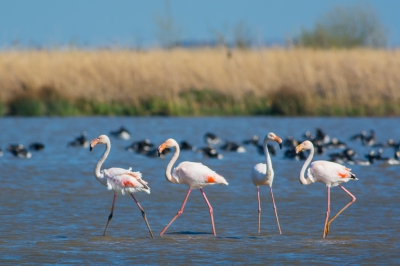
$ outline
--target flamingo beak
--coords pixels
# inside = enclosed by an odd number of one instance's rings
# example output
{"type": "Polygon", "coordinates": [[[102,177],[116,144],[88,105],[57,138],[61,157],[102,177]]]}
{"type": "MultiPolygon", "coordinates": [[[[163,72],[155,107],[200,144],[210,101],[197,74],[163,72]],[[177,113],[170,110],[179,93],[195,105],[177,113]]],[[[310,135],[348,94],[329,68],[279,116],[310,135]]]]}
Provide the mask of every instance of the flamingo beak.
{"type": "Polygon", "coordinates": [[[90,149],[91,152],[94,147],[95,146],[96,146],[99,140],[97,137],[96,139],[92,140],[89,147],[90,149]]]}
{"type": "Polygon", "coordinates": [[[278,137],[276,135],[275,140],[279,145],[280,149],[282,149],[282,140],[278,137]]]}
{"type": "Polygon", "coordinates": [[[296,146],[296,154],[297,154],[301,151],[302,151],[303,146],[301,145],[303,144],[298,144],[300,145],[296,146]]]}
{"type": "Polygon", "coordinates": [[[167,144],[163,143],[159,146],[158,151],[158,157],[161,157],[161,155],[163,151],[166,147],[166,145],[167,144]]]}

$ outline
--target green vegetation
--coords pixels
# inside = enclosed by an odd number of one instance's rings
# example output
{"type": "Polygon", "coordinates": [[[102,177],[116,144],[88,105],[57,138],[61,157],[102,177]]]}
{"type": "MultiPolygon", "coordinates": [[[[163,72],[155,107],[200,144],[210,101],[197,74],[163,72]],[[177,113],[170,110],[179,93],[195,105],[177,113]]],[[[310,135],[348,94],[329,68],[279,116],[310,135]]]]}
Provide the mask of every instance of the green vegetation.
{"type": "Polygon", "coordinates": [[[300,35],[296,38],[295,43],[298,46],[318,48],[340,48],[371,47],[377,48],[386,46],[388,37],[387,32],[382,25],[381,22],[373,9],[367,5],[358,5],[360,6],[346,7],[338,7],[333,9],[317,21],[316,21],[314,29],[309,30],[303,29],[300,35]]]}
{"type": "Polygon", "coordinates": [[[308,99],[300,92],[290,87],[284,87],[267,97],[257,97],[251,94],[245,96],[240,99],[212,90],[191,90],[179,93],[172,101],[159,97],[149,97],[141,99],[135,104],[123,104],[115,102],[109,102],[105,103],[82,99],[76,100],[69,100],[50,88],[45,87],[36,95],[25,93],[11,100],[9,104],[0,103],[0,111],[3,115],[16,116],[85,116],[90,115],[113,116],[189,116],[242,115],[268,115],[307,116],[343,116],[400,115],[400,102],[383,102],[378,104],[374,103],[370,105],[356,105],[350,108],[336,106],[322,95],[316,95],[312,99],[308,99]]]}

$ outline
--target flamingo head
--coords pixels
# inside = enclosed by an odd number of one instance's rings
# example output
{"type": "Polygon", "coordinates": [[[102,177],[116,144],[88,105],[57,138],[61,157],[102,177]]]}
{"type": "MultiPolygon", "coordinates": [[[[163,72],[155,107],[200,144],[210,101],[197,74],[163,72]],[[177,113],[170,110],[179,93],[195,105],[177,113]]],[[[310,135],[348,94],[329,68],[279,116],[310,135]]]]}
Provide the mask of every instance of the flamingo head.
{"type": "Polygon", "coordinates": [[[299,153],[301,151],[308,150],[312,149],[313,145],[310,141],[307,140],[303,142],[296,147],[296,153],[299,153]]]}
{"type": "Polygon", "coordinates": [[[107,137],[109,136],[104,135],[100,135],[100,136],[92,140],[89,147],[91,152],[93,148],[98,144],[106,144],[110,142],[109,138],[107,137]]]}
{"type": "Polygon", "coordinates": [[[158,156],[160,157],[162,153],[164,150],[164,149],[173,147],[174,145],[175,147],[176,140],[175,142],[172,138],[168,139],[164,142],[158,147],[158,156]]]}
{"type": "Polygon", "coordinates": [[[276,141],[279,145],[280,149],[282,149],[282,142],[281,138],[276,135],[275,133],[271,132],[266,136],[265,142],[268,138],[268,140],[276,141]]]}

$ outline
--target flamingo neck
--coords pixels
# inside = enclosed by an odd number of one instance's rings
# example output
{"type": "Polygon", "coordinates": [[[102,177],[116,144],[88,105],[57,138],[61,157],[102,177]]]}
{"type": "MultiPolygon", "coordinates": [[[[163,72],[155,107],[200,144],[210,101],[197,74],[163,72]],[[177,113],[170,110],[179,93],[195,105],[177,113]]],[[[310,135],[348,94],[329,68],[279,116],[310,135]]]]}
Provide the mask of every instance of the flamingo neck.
{"type": "Polygon", "coordinates": [[[177,183],[176,179],[172,177],[171,172],[173,166],[179,156],[180,152],[180,149],[178,144],[175,140],[173,146],[174,148],[175,146],[175,150],[174,154],[168,164],[166,168],[165,175],[166,179],[170,182],[173,183],[177,183]]]}
{"type": "Polygon", "coordinates": [[[104,145],[106,145],[106,148],[103,154],[98,161],[95,167],[94,171],[94,175],[97,180],[104,185],[106,185],[106,180],[104,179],[104,175],[101,174],[100,170],[102,165],[108,156],[109,153],[111,148],[111,144],[112,143],[108,142],[104,145]]]}
{"type": "Polygon", "coordinates": [[[272,164],[270,157],[270,156],[267,145],[269,139],[266,138],[264,141],[263,145],[264,147],[264,152],[266,161],[267,171],[266,170],[265,180],[269,178],[273,173],[272,164]]]}
{"type": "Polygon", "coordinates": [[[314,147],[312,146],[310,150],[310,153],[307,159],[303,165],[303,166],[300,173],[300,183],[303,185],[308,185],[312,183],[313,183],[311,179],[310,181],[310,178],[304,178],[306,168],[307,168],[311,161],[313,157],[314,153],[314,147]]]}

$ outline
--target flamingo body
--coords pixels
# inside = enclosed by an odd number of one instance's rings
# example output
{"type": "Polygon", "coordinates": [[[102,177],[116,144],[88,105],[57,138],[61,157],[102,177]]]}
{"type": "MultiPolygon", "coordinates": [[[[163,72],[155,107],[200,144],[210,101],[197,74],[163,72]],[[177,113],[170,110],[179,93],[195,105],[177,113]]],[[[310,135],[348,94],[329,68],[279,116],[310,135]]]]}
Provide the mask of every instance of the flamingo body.
{"type": "Polygon", "coordinates": [[[184,184],[188,185],[190,189],[196,189],[201,188],[205,186],[216,184],[223,184],[228,185],[228,182],[220,175],[206,166],[201,163],[196,162],[192,162],[184,161],[186,162],[181,162],[178,166],[173,169],[172,176],[177,184],[184,184]]]}
{"type": "Polygon", "coordinates": [[[113,190],[115,193],[124,195],[127,193],[133,193],[142,191],[150,194],[150,187],[147,186],[148,183],[142,179],[142,174],[139,172],[131,172],[131,168],[127,169],[119,168],[108,168],[110,169],[105,169],[101,172],[104,177],[107,181],[106,185],[108,190],[113,190]]]}
{"type": "Polygon", "coordinates": [[[257,186],[267,185],[271,187],[273,182],[274,177],[274,173],[272,167],[270,171],[271,174],[267,174],[268,171],[267,166],[265,163],[259,163],[255,165],[254,166],[251,173],[251,179],[254,185],[257,186]]]}
{"type": "Polygon", "coordinates": [[[340,185],[341,183],[345,183],[353,179],[355,179],[355,175],[350,171],[352,170],[340,164],[333,162],[319,160],[321,161],[314,161],[308,169],[307,173],[307,177],[313,182],[320,182],[324,183],[328,187],[334,187],[340,185]]]}

